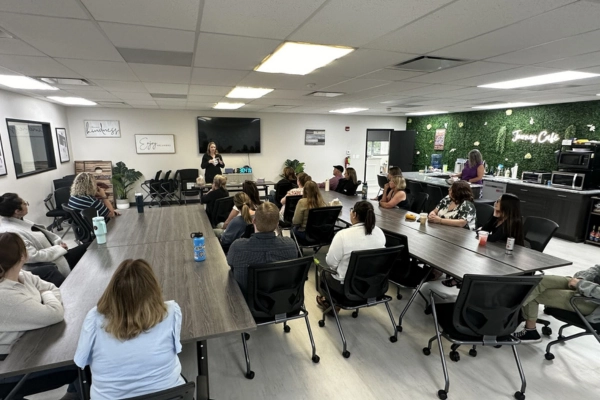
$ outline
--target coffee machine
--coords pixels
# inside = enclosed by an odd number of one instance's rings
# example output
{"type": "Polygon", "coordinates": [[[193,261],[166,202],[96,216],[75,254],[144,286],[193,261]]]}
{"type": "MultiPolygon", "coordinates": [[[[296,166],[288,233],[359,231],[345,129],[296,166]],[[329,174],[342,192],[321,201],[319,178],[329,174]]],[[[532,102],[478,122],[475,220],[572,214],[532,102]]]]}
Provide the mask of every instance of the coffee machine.
{"type": "Polygon", "coordinates": [[[467,159],[459,158],[455,161],[454,173],[461,173],[465,166],[467,162],[467,159]]]}

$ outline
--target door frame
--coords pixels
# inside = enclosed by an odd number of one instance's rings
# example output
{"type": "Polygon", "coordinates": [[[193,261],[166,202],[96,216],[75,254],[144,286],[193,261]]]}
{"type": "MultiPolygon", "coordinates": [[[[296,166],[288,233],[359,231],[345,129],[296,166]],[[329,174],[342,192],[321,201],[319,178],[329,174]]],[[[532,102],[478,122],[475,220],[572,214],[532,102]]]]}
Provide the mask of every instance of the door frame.
{"type": "MultiPolygon", "coordinates": [[[[382,128],[378,128],[380,129],[367,129],[366,131],[365,144],[364,156],[365,155],[364,159],[363,178],[363,182],[367,181],[366,180],[367,164],[367,151],[368,145],[369,131],[388,131],[388,143],[391,139],[391,135],[394,131],[394,129],[382,128]]],[[[389,158],[389,153],[388,156],[389,158]]]]}

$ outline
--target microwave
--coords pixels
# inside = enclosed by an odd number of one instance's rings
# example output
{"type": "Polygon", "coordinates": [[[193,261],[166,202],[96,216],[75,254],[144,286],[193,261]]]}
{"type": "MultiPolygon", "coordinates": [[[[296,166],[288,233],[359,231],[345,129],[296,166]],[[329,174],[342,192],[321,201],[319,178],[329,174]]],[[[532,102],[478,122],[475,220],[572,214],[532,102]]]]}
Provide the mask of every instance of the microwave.
{"type": "Polygon", "coordinates": [[[547,181],[551,179],[552,173],[548,172],[528,172],[526,171],[522,173],[522,177],[521,179],[523,182],[539,184],[546,184],[547,181]]]}
{"type": "Polygon", "coordinates": [[[558,170],[567,170],[588,171],[600,167],[600,152],[596,158],[596,152],[594,149],[575,149],[573,150],[563,151],[558,154],[558,170]]]}
{"type": "Polygon", "coordinates": [[[574,172],[556,171],[552,172],[551,181],[552,186],[575,190],[596,189],[600,188],[600,171],[574,172]]]}

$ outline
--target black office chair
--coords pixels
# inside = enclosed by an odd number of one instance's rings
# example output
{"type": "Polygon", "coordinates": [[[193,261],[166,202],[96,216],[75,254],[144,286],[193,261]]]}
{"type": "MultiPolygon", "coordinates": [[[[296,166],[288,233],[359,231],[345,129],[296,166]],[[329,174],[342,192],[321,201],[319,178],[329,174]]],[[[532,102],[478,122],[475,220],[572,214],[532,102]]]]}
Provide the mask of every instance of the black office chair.
{"type": "Polygon", "coordinates": [[[210,216],[213,227],[215,227],[221,222],[225,222],[232,210],[234,205],[234,200],[233,196],[217,199],[214,204],[212,211],[212,215],[210,216]]]}
{"type": "Polygon", "coordinates": [[[526,217],[523,228],[524,232],[525,241],[529,243],[531,248],[536,251],[543,252],[546,246],[556,231],[559,227],[559,225],[553,221],[545,218],[529,216],[531,217],[526,217]]]}
{"type": "MultiPolygon", "coordinates": [[[[74,209],[69,207],[67,203],[62,203],[62,209],[66,211],[69,215],[71,222],[71,226],[73,230],[75,237],[75,241],[80,244],[93,242],[95,236],[93,232],[93,227],[83,216],[80,211],[74,209]]],[[[93,209],[95,214],[96,209],[93,209]]]]}
{"type": "Polygon", "coordinates": [[[283,228],[287,228],[291,227],[293,218],[297,204],[303,196],[301,194],[296,196],[286,196],[286,202],[283,217],[283,221],[279,221],[279,226],[283,228]]]}
{"type": "Polygon", "coordinates": [[[476,216],[476,225],[479,227],[484,225],[490,220],[493,215],[494,211],[494,207],[487,204],[475,202],[476,216]]]}
{"type": "Polygon", "coordinates": [[[49,373],[46,375],[34,377],[26,377],[25,381],[3,384],[0,388],[0,399],[19,399],[25,396],[33,395],[60,388],[76,380],[78,375],[77,369],[73,369],[72,371],[64,371],[49,373]]]}
{"type": "Polygon", "coordinates": [[[379,186],[379,190],[376,197],[379,197],[385,186],[388,182],[387,175],[383,174],[378,174],[377,177],[377,181],[379,186]]]}
{"type": "Polygon", "coordinates": [[[423,188],[421,184],[417,182],[413,181],[406,181],[406,186],[409,190],[411,194],[415,195],[418,193],[419,193],[423,192],[423,188]]]}
{"type": "Polygon", "coordinates": [[[200,196],[200,189],[188,189],[188,183],[193,183],[194,187],[196,184],[196,180],[199,176],[198,169],[182,169],[177,172],[175,178],[179,183],[180,191],[180,197],[183,197],[184,203],[187,204],[187,196],[200,196]]]}
{"type": "Polygon", "coordinates": [[[276,185],[274,202],[279,209],[281,209],[282,205],[281,203],[281,199],[286,196],[287,192],[292,189],[297,188],[297,185],[291,181],[282,181],[276,185]]]}
{"type": "Polygon", "coordinates": [[[254,224],[247,224],[246,228],[241,238],[250,238],[252,234],[256,233],[255,232],[255,229],[254,224]]]}
{"type": "Polygon", "coordinates": [[[419,213],[424,212],[425,205],[426,205],[429,198],[429,194],[422,192],[415,194],[411,192],[411,196],[414,198],[410,207],[410,211],[415,213],[419,213]]]}
{"type": "MultiPolygon", "coordinates": [[[[393,299],[386,295],[388,288],[388,278],[394,262],[403,249],[403,245],[386,248],[358,251],[352,251],[343,286],[344,294],[336,293],[332,294],[326,279],[322,279],[326,300],[331,306],[324,310],[322,318],[319,322],[320,327],[325,327],[325,317],[328,312],[333,312],[343,345],[342,356],[349,359],[350,353],[347,349],[347,343],[336,310],[336,306],[345,310],[353,310],[352,317],[357,319],[360,308],[375,306],[383,303],[386,307],[395,333],[388,339],[393,343],[397,342],[398,332],[394,318],[388,303],[393,299]]],[[[337,274],[337,272],[325,267],[321,267],[322,273],[337,274]]]]}
{"type": "Polygon", "coordinates": [[[72,178],[61,178],[63,179],[59,179],[53,180],[53,185],[55,190],[62,188],[69,188],[72,186],[74,179],[72,178]]]}
{"type": "Polygon", "coordinates": [[[431,185],[427,185],[426,189],[426,193],[430,196],[426,206],[425,212],[429,213],[435,209],[439,203],[444,197],[441,189],[439,186],[431,185]]]}
{"type": "Polygon", "coordinates": [[[163,199],[162,196],[161,180],[160,177],[162,173],[162,170],[158,170],[154,178],[145,181],[141,184],[141,188],[147,193],[143,200],[146,201],[149,197],[150,203],[149,207],[152,207],[153,202],[157,202],[157,204],[160,208],[163,199]]]}
{"type": "MultiPolygon", "coordinates": [[[[68,221],[69,217],[68,213],[62,209],[62,204],[68,203],[70,196],[70,188],[65,187],[58,189],[44,199],[44,203],[49,212],[45,213],[47,217],[53,218],[53,223],[47,228],[52,231],[56,228],[57,231],[62,231],[62,222],[68,221]]],[[[68,228],[61,237],[64,237],[71,227],[68,228]]]]}
{"type": "Polygon", "coordinates": [[[169,205],[173,202],[177,202],[178,205],[180,205],[180,199],[177,197],[178,183],[176,180],[176,174],[170,175],[171,171],[168,171],[165,176],[161,184],[161,191],[165,200],[166,200],[169,205]]]}
{"type": "MultiPolygon", "coordinates": [[[[296,319],[304,318],[307,327],[312,349],[312,361],[317,364],[321,359],[316,353],[316,349],[308,317],[308,313],[304,304],[304,285],[313,259],[310,255],[302,258],[248,266],[247,294],[247,304],[258,326],[283,323],[285,333],[289,333],[291,329],[286,322],[296,319]]],[[[247,368],[245,377],[252,380],[256,374],[251,370],[247,341],[251,336],[247,333],[241,333],[247,368]]]]}
{"type": "Polygon", "coordinates": [[[526,277],[471,275],[464,275],[463,283],[455,303],[435,304],[435,292],[431,291],[430,300],[432,307],[436,335],[429,340],[428,346],[422,349],[425,355],[430,355],[433,341],[437,340],[445,379],[445,388],[438,391],[438,397],[443,400],[447,398],[447,394],[449,390],[449,378],[441,338],[442,336],[452,343],[450,357],[452,361],[459,361],[460,357],[456,349],[461,345],[473,345],[468,354],[474,357],[478,354],[475,346],[499,346],[506,345],[511,346],[521,379],[521,389],[513,395],[518,400],[523,400],[525,396],[526,383],[521,363],[515,346],[522,342],[512,335],[519,324],[519,313],[524,302],[541,280],[541,277],[532,276],[526,277]]]}
{"type": "Polygon", "coordinates": [[[168,389],[162,391],[144,395],[128,398],[124,400],[193,400],[195,392],[195,386],[194,382],[187,382],[185,384],[168,389]]]}

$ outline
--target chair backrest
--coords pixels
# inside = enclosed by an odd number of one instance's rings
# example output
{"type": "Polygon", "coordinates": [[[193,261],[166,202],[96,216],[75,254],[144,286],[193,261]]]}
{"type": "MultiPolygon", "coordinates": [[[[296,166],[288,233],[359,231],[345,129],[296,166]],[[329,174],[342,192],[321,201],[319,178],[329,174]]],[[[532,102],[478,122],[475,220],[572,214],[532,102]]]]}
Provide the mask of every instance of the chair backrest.
{"type": "Polygon", "coordinates": [[[93,228],[84,218],[80,212],[69,207],[67,203],[62,203],[62,209],[68,213],[70,217],[75,239],[81,242],[85,243],[89,243],[94,239],[93,228]]]}
{"type": "Polygon", "coordinates": [[[388,182],[387,175],[382,174],[378,174],[377,177],[377,181],[380,188],[383,189],[384,187],[388,182]]]}
{"type": "Polygon", "coordinates": [[[162,179],[164,181],[168,181],[169,179],[170,173],[171,175],[171,170],[168,170],[164,175],[162,179]]]}
{"type": "Polygon", "coordinates": [[[559,225],[553,221],[545,218],[530,216],[532,217],[526,217],[524,224],[524,240],[530,243],[531,248],[542,253],[546,246],[556,231],[559,227],[559,225]]]}
{"type": "Polygon", "coordinates": [[[347,272],[344,281],[344,296],[349,300],[354,301],[369,300],[378,298],[384,295],[388,288],[388,278],[395,261],[405,246],[400,245],[391,247],[376,249],[357,251],[353,251],[351,254],[347,272]]]}
{"type": "Polygon", "coordinates": [[[153,393],[134,397],[125,399],[126,400],[194,400],[195,386],[194,382],[187,382],[186,384],[178,386],[158,392],[153,393]]]}
{"type": "Polygon", "coordinates": [[[226,197],[218,199],[214,203],[212,212],[211,221],[214,227],[221,222],[225,222],[234,206],[234,200],[233,196],[229,196],[231,197],[226,197]]]}
{"type": "Polygon", "coordinates": [[[421,184],[417,182],[413,181],[406,181],[407,188],[408,188],[411,194],[415,195],[418,193],[424,192],[421,184]]]}
{"type": "Polygon", "coordinates": [[[305,228],[305,234],[306,242],[323,245],[329,244],[333,240],[335,224],[343,207],[341,206],[332,206],[328,207],[324,207],[314,208],[309,210],[307,224],[305,228]]]}
{"type": "Polygon", "coordinates": [[[411,197],[412,195],[413,199],[410,209],[411,212],[419,213],[423,212],[426,204],[428,200],[429,196],[427,193],[423,192],[413,193],[411,191],[411,197]]]}
{"type": "Polygon", "coordinates": [[[155,176],[154,181],[159,181],[160,179],[161,173],[162,175],[162,170],[161,170],[157,171],[157,172],[155,176]]]}
{"type": "Polygon", "coordinates": [[[280,209],[281,207],[281,200],[287,193],[290,190],[297,187],[297,185],[291,181],[287,180],[285,181],[281,181],[277,184],[275,196],[275,203],[280,209]]]}
{"type": "Polygon", "coordinates": [[[178,171],[180,175],[175,177],[178,179],[181,185],[180,188],[182,194],[186,195],[195,196],[199,194],[199,190],[192,190],[187,188],[187,183],[196,183],[196,179],[199,177],[199,173],[198,169],[183,169],[178,171]]]}
{"type": "Polygon", "coordinates": [[[309,269],[313,261],[312,255],[302,258],[248,266],[247,295],[247,304],[253,316],[260,318],[272,318],[283,317],[287,314],[299,310],[304,302],[304,286],[309,269]]]}
{"type": "Polygon", "coordinates": [[[429,196],[425,211],[429,213],[430,212],[435,209],[438,204],[442,200],[443,196],[440,186],[431,185],[427,185],[426,192],[429,196]]]}
{"type": "Polygon", "coordinates": [[[255,229],[254,224],[247,224],[247,225],[243,234],[241,237],[242,238],[250,238],[253,233],[255,233],[255,229]]]}
{"type": "Polygon", "coordinates": [[[296,196],[288,196],[286,197],[286,201],[283,218],[284,221],[287,222],[291,223],[298,203],[302,197],[302,195],[298,195],[296,196]]]}
{"type": "Polygon", "coordinates": [[[93,230],[93,218],[98,216],[97,210],[93,207],[89,207],[81,211],[81,215],[82,215],[84,219],[89,225],[93,230]]]}
{"type": "Polygon", "coordinates": [[[456,330],[467,335],[488,337],[492,338],[510,335],[514,332],[519,324],[519,313],[524,302],[541,280],[542,276],[499,276],[471,275],[464,275],[463,283],[457,298],[453,315],[453,325],[456,330]]]}
{"type": "Polygon", "coordinates": [[[476,214],[476,223],[477,227],[482,226],[488,222],[493,215],[494,211],[494,207],[488,204],[479,203],[475,202],[476,214]]]}
{"type": "Polygon", "coordinates": [[[74,179],[67,179],[61,178],[63,179],[59,179],[53,180],[53,185],[55,190],[62,188],[69,188],[72,186],[74,179]]]}
{"type": "Polygon", "coordinates": [[[410,273],[411,263],[411,258],[409,253],[408,238],[404,235],[383,230],[386,240],[385,248],[400,246],[404,246],[393,262],[389,276],[389,280],[398,284],[403,284],[406,280],[410,273]]]}
{"type": "Polygon", "coordinates": [[[54,205],[55,203],[57,209],[62,209],[62,204],[67,203],[69,203],[68,202],[70,198],[70,187],[64,187],[54,191],[54,205]]]}

